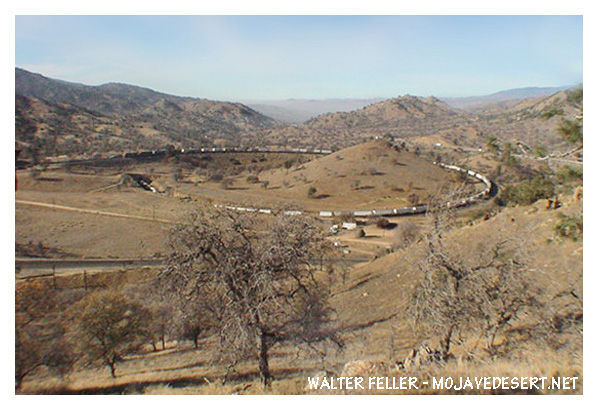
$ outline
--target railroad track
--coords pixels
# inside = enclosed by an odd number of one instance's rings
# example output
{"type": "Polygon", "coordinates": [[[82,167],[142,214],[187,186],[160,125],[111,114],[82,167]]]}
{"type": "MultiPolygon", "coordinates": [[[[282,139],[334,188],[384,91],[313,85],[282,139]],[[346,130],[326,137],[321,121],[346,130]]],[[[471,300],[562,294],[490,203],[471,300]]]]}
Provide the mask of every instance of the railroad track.
{"type": "MultiPolygon", "coordinates": [[[[125,153],[124,155],[101,159],[83,159],[59,161],[50,164],[74,165],[79,164],[106,164],[112,162],[125,160],[129,161],[137,159],[142,160],[150,160],[172,155],[243,153],[292,153],[322,155],[330,155],[333,150],[311,149],[270,149],[258,147],[252,148],[226,148],[204,147],[202,148],[179,149],[172,153],[163,150],[125,153]]],[[[215,204],[215,207],[240,212],[254,212],[268,214],[300,215],[304,214],[315,214],[321,217],[335,217],[349,215],[356,217],[376,217],[399,216],[423,214],[428,211],[428,205],[417,205],[410,207],[402,207],[380,210],[352,210],[340,211],[324,210],[313,212],[308,212],[301,210],[276,210],[252,206],[238,206],[226,204],[215,204]]],[[[485,187],[482,191],[474,195],[458,200],[453,203],[448,203],[448,207],[464,207],[492,197],[496,191],[496,187],[492,181],[480,173],[453,165],[433,162],[437,165],[446,169],[463,173],[482,182],[485,187]]],[[[17,200],[20,204],[52,208],[106,216],[152,221],[173,224],[172,221],[141,216],[130,215],[94,210],[36,202],[17,200]]],[[[159,193],[149,182],[144,182],[139,186],[154,193],[159,193]]]]}

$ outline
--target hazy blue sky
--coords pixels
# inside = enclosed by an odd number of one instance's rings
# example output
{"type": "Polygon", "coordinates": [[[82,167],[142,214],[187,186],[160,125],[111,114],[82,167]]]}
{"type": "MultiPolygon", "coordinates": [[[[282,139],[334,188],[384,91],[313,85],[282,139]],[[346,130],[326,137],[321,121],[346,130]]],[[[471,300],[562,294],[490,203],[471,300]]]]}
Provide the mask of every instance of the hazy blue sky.
{"type": "Polygon", "coordinates": [[[406,94],[443,97],[481,95],[505,89],[532,86],[559,86],[583,83],[583,16],[148,16],[16,16],[15,66],[54,78],[94,85],[110,82],[134,84],[173,94],[224,100],[297,98],[354,98],[391,97],[406,94]]]}

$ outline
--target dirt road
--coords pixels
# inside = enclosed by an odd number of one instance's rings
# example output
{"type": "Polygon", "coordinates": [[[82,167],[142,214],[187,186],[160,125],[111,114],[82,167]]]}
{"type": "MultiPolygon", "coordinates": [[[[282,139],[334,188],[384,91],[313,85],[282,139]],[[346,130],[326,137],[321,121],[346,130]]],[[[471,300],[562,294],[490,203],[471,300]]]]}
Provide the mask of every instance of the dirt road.
{"type": "Polygon", "coordinates": [[[54,209],[68,211],[90,214],[106,216],[110,217],[134,219],[148,221],[150,221],[168,224],[177,224],[173,221],[157,218],[124,214],[90,209],[86,209],[75,207],[32,201],[22,200],[15,200],[16,204],[54,209]]]}

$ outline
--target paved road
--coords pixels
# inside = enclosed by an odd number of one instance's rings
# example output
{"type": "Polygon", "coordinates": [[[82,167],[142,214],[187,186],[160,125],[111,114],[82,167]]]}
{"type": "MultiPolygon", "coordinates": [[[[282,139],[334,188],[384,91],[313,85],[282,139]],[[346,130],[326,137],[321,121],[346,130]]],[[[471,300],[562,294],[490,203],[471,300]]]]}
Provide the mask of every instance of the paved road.
{"type": "MultiPolygon", "coordinates": [[[[137,267],[164,267],[165,263],[164,259],[63,259],[41,258],[15,258],[16,277],[22,279],[43,276],[49,276],[53,274],[62,275],[67,275],[80,274],[84,271],[90,272],[132,268],[137,267]]],[[[323,263],[340,261],[339,260],[356,264],[370,261],[369,258],[362,257],[354,256],[345,256],[333,259],[328,258],[323,260],[323,263]]]]}
{"type": "Polygon", "coordinates": [[[80,273],[84,271],[89,271],[87,272],[110,270],[125,268],[140,267],[159,267],[164,265],[164,259],[74,259],[30,258],[16,258],[15,263],[16,277],[21,278],[50,275],[54,273],[59,274],[71,274],[80,273]]]}

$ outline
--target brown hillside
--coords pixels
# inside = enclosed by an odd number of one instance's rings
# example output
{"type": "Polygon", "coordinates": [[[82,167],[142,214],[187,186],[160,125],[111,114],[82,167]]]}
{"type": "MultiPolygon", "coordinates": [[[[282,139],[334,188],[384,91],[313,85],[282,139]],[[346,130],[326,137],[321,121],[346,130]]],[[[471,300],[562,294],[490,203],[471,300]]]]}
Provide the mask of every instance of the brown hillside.
{"type": "Polygon", "coordinates": [[[441,101],[433,97],[423,98],[408,95],[373,104],[359,110],[321,115],[312,120],[300,125],[277,129],[267,132],[268,138],[281,140],[289,144],[312,144],[336,148],[345,147],[365,141],[375,136],[388,134],[398,137],[406,137],[425,136],[444,130],[450,130],[460,125],[468,127],[468,122],[464,116],[441,101]]]}
{"type": "MultiPolygon", "coordinates": [[[[423,244],[419,243],[354,269],[346,289],[335,296],[335,307],[346,329],[357,329],[352,335],[354,344],[347,348],[347,359],[358,356],[381,359],[403,357],[416,341],[406,313],[411,302],[412,290],[419,276],[418,263],[425,255],[423,244]]],[[[526,244],[530,265],[528,274],[539,288],[538,298],[548,305],[549,309],[556,309],[565,297],[555,297],[571,288],[582,294],[583,244],[567,239],[559,239],[554,232],[554,226],[558,223],[560,214],[575,215],[582,213],[582,203],[564,199],[564,205],[561,209],[545,211],[543,201],[531,206],[506,209],[488,221],[481,221],[449,232],[444,240],[465,259],[478,258],[485,245],[505,239],[520,239],[526,244]]]]}
{"type": "Polygon", "coordinates": [[[445,186],[454,184],[456,175],[434,165],[430,161],[405,150],[398,151],[387,142],[382,140],[375,140],[348,148],[332,154],[289,169],[275,169],[263,172],[259,176],[260,180],[267,180],[275,190],[278,197],[291,200],[300,199],[312,208],[320,210],[331,209],[368,209],[386,207],[403,207],[426,201],[427,196],[445,186]],[[316,190],[310,197],[308,193],[311,186],[316,190]]]}
{"type": "MultiPolygon", "coordinates": [[[[295,350],[279,349],[273,357],[272,368],[281,384],[286,383],[290,385],[288,393],[302,393],[306,376],[325,369],[340,370],[346,362],[357,360],[393,361],[405,358],[418,340],[409,322],[408,312],[413,288],[421,274],[417,264],[425,255],[423,243],[416,244],[353,269],[344,281],[335,283],[333,302],[345,348],[327,352],[326,363],[316,362],[311,357],[300,358],[295,350]],[[301,379],[301,384],[296,387],[290,382],[294,378],[301,379]]],[[[581,282],[583,243],[555,237],[553,228],[559,219],[559,213],[573,215],[582,212],[582,203],[563,198],[564,204],[560,210],[544,210],[542,201],[532,206],[505,209],[490,219],[455,229],[446,235],[446,242],[459,248],[464,258],[476,258],[488,243],[514,236],[527,241],[530,246],[530,268],[527,275],[535,279],[540,292],[538,296],[551,310],[568,300],[570,294],[556,298],[558,294],[571,289],[582,296],[581,282]]],[[[128,384],[139,383],[139,389],[157,387],[168,393],[204,393],[206,375],[212,381],[225,372],[211,367],[206,359],[211,342],[205,340],[200,351],[193,351],[179,341],[180,347],[157,352],[150,352],[132,356],[120,365],[121,374],[118,379],[111,379],[104,368],[90,368],[74,372],[66,383],[52,380],[44,376],[29,379],[26,386],[27,392],[35,392],[46,389],[96,390],[109,387],[124,390],[128,384]],[[188,378],[190,383],[179,388],[174,382],[188,378]]],[[[446,377],[457,371],[470,377],[486,370],[489,375],[550,375],[573,371],[582,378],[582,336],[558,348],[549,351],[530,343],[524,346],[521,356],[508,359],[508,369],[494,368],[487,369],[475,362],[451,362],[442,368],[428,368],[423,372],[433,372],[446,377]]],[[[460,342],[466,346],[472,341],[471,336],[464,335],[460,342]]],[[[251,370],[251,364],[242,364],[240,370],[251,370]]],[[[500,363],[489,361],[483,365],[490,367],[500,363]]],[[[526,321],[525,317],[515,323],[516,327],[526,321]]],[[[260,384],[254,380],[251,384],[254,390],[260,384]]],[[[462,348],[456,345],[456,354],[462,348]]],[[[229,388],[240,382],[233,381],[229,388]]]]}
{"type": "Polygon", "coordinates": [[[279,122],[265,116],[242,104],[174,96],[139,87],[112,83],[99,86],[90,86],[55,80],[16,68],[15,84],[16,96],[16,141],[25,147],[22,158],[29,158],[31,154],[28,149],[32,142],[36,143],[42,156],[52,156],[64,154],[105,153],[111,151],[160,149],[170,144],[185,148],[212,144],[219,139],[234,146],[255,144],[255,133],[264,128],[280,126],[279,122]],[[41,136],[37,131],[43,129],[41,136]]]}
{"type": "Polygon", "coordinates": [[[559,92],[549,97],[533,99],[525,99],[510,107],[492,106],[480,112],[474,117],[477,128],[484,137],[493,136],[502,141],[522,141],[533,147],[539,145],[553,151],[566,150],[568,145],[557,131],[562,119],[572,120],[579,113],[582,106],[582,97],[578,102],[574,95],[573,90],[559,92]]]}

